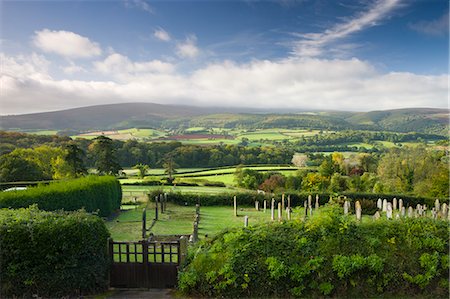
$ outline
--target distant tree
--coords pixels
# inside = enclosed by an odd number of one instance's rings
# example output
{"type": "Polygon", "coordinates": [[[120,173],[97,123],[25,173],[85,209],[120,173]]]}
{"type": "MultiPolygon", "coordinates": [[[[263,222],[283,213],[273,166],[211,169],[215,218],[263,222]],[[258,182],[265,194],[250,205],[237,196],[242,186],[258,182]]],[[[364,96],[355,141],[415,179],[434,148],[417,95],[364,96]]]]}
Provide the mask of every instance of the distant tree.
{"type": "Polygon", "coordinates": [[[276,174],[272,175],[261,184],[260,183],[259,189],[263,190],[267,192],[273,192],[278,189],[284,187],[286,180],[286,179],[283,175],[279,174],[276,174]]]}
{"type": "Polygon", "coordinates": [[[83,150],[79,148],[77,144],[73,142],[69,142],[71,143],[68,143],[63,147],[66,152],[65,159],[65,160],[69,166],[69,167],[72,177],[79,177],[87,174],[87,170],[84,164],[84,160],[86,155],[84,151],[83,150]]]}
{"type": "Polygon", "coordinates": [[[46,179],[45,175],[36,163],[32,161],[27,160],[23,158],[13,154],[7,154],[0,157],[0,181],[3,182],[26,181],[33,181],[42,180],[46,179]]]}
{"type": "Polygon", "coordinates": [[[111,139],[107,137],[103,136],[98,136],[100,137],[95,138],[92,146],[92,150],[94,157],[95,161],[95,165],[97,169],[100,174],[110,174],[115,175],[119,173],[122,168],[118,163],[115,154],[115,150],[111,139]]]}
{"type": "Polygon", "coordinates": [[[163,164],[164,172],[168,175],[167,182],[170,184],[172,184],[174,180],[174,179],[173,175],[177,172],[176,169],[178,166],[174,161],[173,157],[172,155],[168,155],[164,160],[163,164]]]}
{"type": "Polygon", "coordinates": [[[306,154],[295,153],[291,161],[296,167],[304,167],[307,165],[308,157],[306,154]]]}
{"type": "Polygon", "coordinates": [[[140,163],[133,166],[134,169],[138,169],[139,170],[139,174],[140,178],[144,178],[146,173],[149,169],[150,167],[147,165],[140,163]]]}

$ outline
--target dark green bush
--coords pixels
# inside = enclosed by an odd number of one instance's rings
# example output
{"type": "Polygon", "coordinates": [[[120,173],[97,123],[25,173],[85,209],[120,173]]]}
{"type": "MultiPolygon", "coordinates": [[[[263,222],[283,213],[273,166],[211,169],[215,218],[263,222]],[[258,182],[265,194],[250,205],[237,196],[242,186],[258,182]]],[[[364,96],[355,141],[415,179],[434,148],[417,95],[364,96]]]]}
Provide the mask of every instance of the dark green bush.
{"type": "Polygon", "coordinates": [[[16,296],[30,298],[34,295],[54,298],[71,295],[76,296],[98,292],[108,288],[108,272],[109,268],[107,250],[107,241],[109,234],[102,219],[83,211],[71,212],[47,212],[38,210],[35,205],[27,209],[20,209],[16,210],[4,209],[0,210],[0,259],[1,263],[0,280],[0,298],[10,298],[16,296]]]}
{"type": "Polygon", "coordinates": [[[68,181],[61,181],[52,183],[48,185],[39,186],[20,191],[0,192],[0,208],[18,208],[27,207],[33,204],[37,204],[40,209],[49,211],[62,209],[68,211],[76,210],[83,208],[89,212],[95,212],[98,210],[100,216],[108,216],[114,211],[120,208],[122,193],[120,184],[114,177],[106,176],[90,176],[82,178],[68,181]]]}
{"type": "Polygon", "coordinates": [[[448,298],[448,275],[449,271],[448,252],[448,222],[426,218],[410,218],[399,220],[364,221],[358,224],[352,217],[342,215],[342,208],[337,205],[326,205],[318,215],[305,222],[293,221],[282,223],[272,223],[246,228],[229,230],[220,234],[213,239],[201,242],[191,251],[186,264],[179,275],[179,289],[186,294],[210,297],[302,297],[307,298],[328,296],[332,297],[363,298],[378,296],[395,298],[399,297],[422,296],[432,298],[448,298]]]}
{"type": "Polygon", "coordinates": [[[225,183],[224,182],[216,181],[208,181],[203,184],[204,186],[219,187],[226,187],[225,183]]]}

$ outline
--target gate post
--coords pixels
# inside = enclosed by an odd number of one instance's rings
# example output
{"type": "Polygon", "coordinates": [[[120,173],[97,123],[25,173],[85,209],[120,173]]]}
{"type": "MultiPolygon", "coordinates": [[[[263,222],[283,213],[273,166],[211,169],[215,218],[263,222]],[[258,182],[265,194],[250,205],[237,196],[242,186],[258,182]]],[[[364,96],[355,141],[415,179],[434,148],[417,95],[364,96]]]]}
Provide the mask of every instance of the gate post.
{"type": "Polygon", "coordinates": [[[150,279],[149,275],[149,271],[148,252],[148,244],[147,240],[143,239],[141,243],[142,243],[143,262],[144,272],[145,281],[144,286],[145,288],[149,288],[149,279],[150,279]]]}

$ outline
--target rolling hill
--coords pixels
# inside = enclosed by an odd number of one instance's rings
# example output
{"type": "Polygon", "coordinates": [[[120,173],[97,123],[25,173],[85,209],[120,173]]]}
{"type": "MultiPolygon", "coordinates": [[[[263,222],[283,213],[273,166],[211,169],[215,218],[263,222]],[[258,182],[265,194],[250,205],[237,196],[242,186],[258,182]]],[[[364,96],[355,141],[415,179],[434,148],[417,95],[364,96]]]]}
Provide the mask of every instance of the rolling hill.
{"type": "Polygon", "coordinates": [[[352,129],[431,133],[444,135],[448,135],[449,123],[448,125],[449,110],[445,109],[423,108],[414,108],[380,111],[360,112],[331,111],[288,113],[276,112],[268,110],[264,111],[253,109],[167,105],[148,103],[126,103],[85,107],[51,112],[18,115],[0,116],[0,129],[5,130],[73,130],[80,131],[137,128],[157,128],[174,129],[192,127],[209,127],[262,129],[263,128],[299,128],[337,130],[345,130],[352,129]]]}

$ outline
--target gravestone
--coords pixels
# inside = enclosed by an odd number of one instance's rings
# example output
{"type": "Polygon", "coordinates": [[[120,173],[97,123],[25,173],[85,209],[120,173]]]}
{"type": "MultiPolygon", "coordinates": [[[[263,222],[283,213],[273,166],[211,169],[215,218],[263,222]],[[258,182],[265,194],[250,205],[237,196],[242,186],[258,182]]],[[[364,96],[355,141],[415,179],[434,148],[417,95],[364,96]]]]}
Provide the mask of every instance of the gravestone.
{"type": "Polygon", "coordinates": [[[285,195],[286,194],[282,193],[282,201],[281,199],[282,206],[282,210],[286,209],[285,208],[285,195]]]}
{"type": "Polygon", "coordinates": [[[402,206],[400,211],[401,217],[405,217],[406,211],[406,210],[404,206],[402,206]]]}
{"type": "Polygon", "coordinates": [[[356,201],[355,206],[356,219],[359,221],[361,220],[362,210],[361,205],[359,201],[356,201]]]}
{"type": "Polygon", "coordinates": [[[288,199],[286,200],[288,200],[288,204],[287,206],[290,210],[291,206],[291,200],[290,195],[288,195],[288,199]]]}
{"type": "Polygon", "coordinates": [[[255,201],[255,207],[256,211],[259,211],[259,201],[255,201]]]}
{"type": "Polygon", "coordinates": [[[316,211],[319,207],[319,197],[320,196],[316,195],[315,207],[316,211]]]}
{"type": "Polygon", "coordinates": [[[248,216],[246,216],[248,215],[244,216],[244,227],[248,227],[248,216]]]}
{"type": "Polygon", "coordinates": [[[304,204],[304,216],[306,219],[308,215],[308,211],[307,202],[305,199],[304,204]]]}
{"type": "Polygon", "coordinates": [[[275,203],[274,202],[274,198],[272,198],[271,205],[271,220],[273,221],[275,219],[274,216],[274,207],[275,203]]]}
{"type": "Polygon", "coordinates": [[[397,200],[398,199],[394,198],[392,204],[393,205],[393,209],[394,211],[397,210],[397,200]]]}
{"type": "Polygon", "coordinates": [[[401,211],[403,207],[403,200],[401,199],[400,198],[398,203],[399,205],[399,210],[401,211]]]}
{"type": "Polygon", "coordinates": [[[309,215],[312,216],[313,214],[313,209],[311,205],[309,208],[309,215]]]}
{"type": "Polygon", "coordinates": [[[389,203],[387,203],[386,215],[387,219],[392,219],[393,214],[392,214],[393,212],[392,205],[389,201],[389,203]]]}
{"type": "Polygon", "coordinates": [[[380,210],[382,210],[382,201],[380,197],[377,202],[377,208],[380,210]]]}
{"type": "Polygon", "coordinates": [[[381,216],[379,212],[380,211],[375,211],[377,212],[373,215],[373,219],[376,220],[377,220],[381,218],[381,216]]]}
{"type": "Polygon", "coordinates": [[[441,210],[441,205],[439,199],[436,199],[435,202],[435,211],[437,212],[441,210]]]}
{"type": "Polygon", "coordinates": [[[311,207],[312,203],[312,196],[310,195],[308,195],[308,208],[311,207]]]}
{"type": "Polygon", "coordinates": [[[234,216],[237,217],[238,216],[237,209],[237,200],[235,195],[234,198],[234,216]]]}
{"type": "Polygon", "coordinates": [[[344,215],[347,215],[349,212],[349,205],[348,201],[345,201],[344,204],[344,215]]]}
{"type": "Polygon", "coordinates": [[[266,211],[267,205],[267,201],[265,200],[264,200],[263,204],[264,214],[266,211]]]}
{"type": "Polygon", "coordinates": [[[417,204],[416,209],[416,215],[417,217],[422,216],[423,212],[422,207],[420,204],[417,204]]]}
{"type": "Polygon", "coordinates": [[[408,217],[411,218],[413,217],[414,213],[414,211],[412,207],[410,205],[408,208],[408,217]]]}
{"type": "Polygon", "coordinates": [[[433,220],[434,219],[438,218],[437,217],[437,215],[436,208],[432,208],[431,212],[433,220]]]}
{"type": "Polygon", "coordinates": [[[287,220],[291,220],[291,210],[288,206],[288,208],[286,208],[287,220]]]}
{"type": "Polygon", "coordinates": [[[386,212],[387,210],[387,205],[388,203],[386,199],[383,199],[382,208],[382,212],[386,212]]]}
{"type": "Polygon", "coordinates": [[[443,203],[442,206],[441,218],[446,219],[447,217],[448,209],[448,205],[445,203],[443,203]]]}
{"type": "Polygon", "coordinates": [[[281,221],[282,219],[282,204],[280,201],[278,204],[278,220],[281,221]]]}

